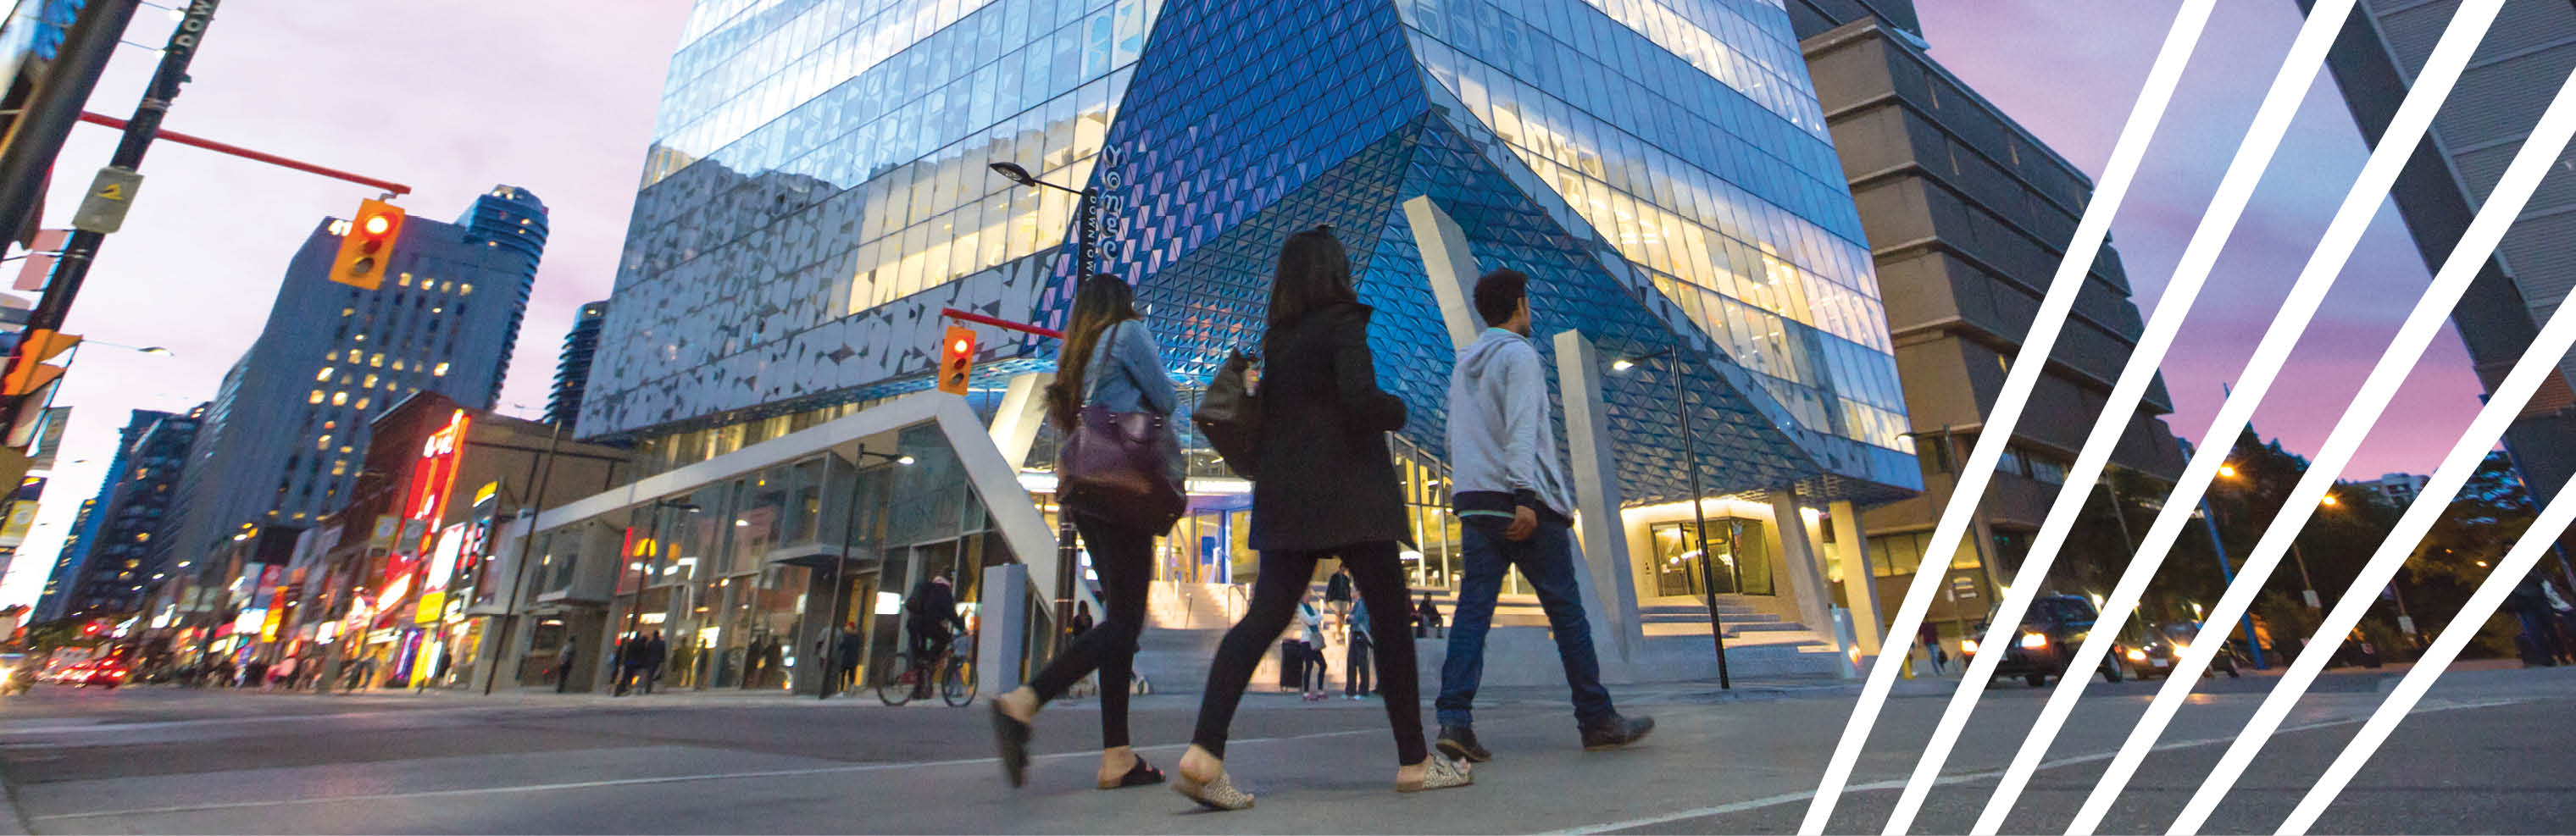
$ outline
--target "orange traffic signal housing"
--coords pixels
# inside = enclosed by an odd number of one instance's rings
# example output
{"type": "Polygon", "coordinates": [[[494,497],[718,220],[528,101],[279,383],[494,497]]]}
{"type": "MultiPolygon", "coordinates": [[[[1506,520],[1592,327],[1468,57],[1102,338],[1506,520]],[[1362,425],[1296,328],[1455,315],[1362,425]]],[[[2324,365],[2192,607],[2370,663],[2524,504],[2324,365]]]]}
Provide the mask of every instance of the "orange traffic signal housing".
{"type": "Polygon", "coordinates": [[[34,393],[63,374],[63,367],[44,362],[71,348],[82,340],[79,336],[64,334],[48,329],[31,329],[22,336],[18,349],[9,361],[4,377],[0,377],[0,396],[21,397],[34,393]]]}
{"type": "Polygon", "coordinates": [[[937,388],[941,391],[963,396],[967,394],[977,343],[977,336],[970,328],[951,326],[946,329],[942,342],[942,357],[937,388]]]}
{"type": "Polygon", "coordinates": [[[350,222],[334,261],[330,278],[334,281],[369,290],[379,289],[384,279],[395,244],[406,216],[403,210],[380,200],[369,199],[363,201],[356,215],[350,222]]]}

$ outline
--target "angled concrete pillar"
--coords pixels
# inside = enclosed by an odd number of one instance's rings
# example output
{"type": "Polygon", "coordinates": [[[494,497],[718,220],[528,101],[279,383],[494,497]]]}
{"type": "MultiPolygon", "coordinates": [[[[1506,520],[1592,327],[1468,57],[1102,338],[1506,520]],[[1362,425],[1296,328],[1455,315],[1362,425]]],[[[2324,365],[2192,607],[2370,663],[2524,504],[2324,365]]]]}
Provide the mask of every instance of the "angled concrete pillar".
{"type": "Polygon", "coordinates": [[[1455,349],[1462,350],[1474,342],[1486,327],[1472,307],[1472,290],[1479,274],[1465,235],[1458,225],[1425,195],[1407,200],[1403,205],[1409,225],[1413,232],[1429,281],[1455,349]]]}
{"type": "Polygon", "coordinates": [[[1771,491],[1774,522],[1782,549],[1783,560],[1797,604],[1801,622],[1820,635],[1833,636],[1832,598],[1815,545],[1802,514],[1795,488],[1789,487],[1771,491]]]}
{"type": "Polygon", "coordinates": [[[1633,662],[1642,649],[1643,634],[1621,507],[1620,489],[1601,379],[1602,362],[1597,349],[1577,331],[1567,330],[1554,335],[1560,393],[1564,403],[1571,461],[1569,474],[1575,491],[1581,548],[1576,555],[1586,576],[1585,590],[1596,644],[1604,657],[1633,662]]]}
{"type": "Polygon", "coordinates": [[[980,605],[978,609],[977,659],[989,661],[975,666],[979,680],[977,687],[984,693],[997,696],[1020,686],[1025,636],[1029,619],[1028,566],[1020,563],[1005,563],[986,567],[979,589],[980,605]]]}
{"type": "Polygon", "coordinates": [[[1030,372],[1017,375],[1012,378],[990,428],[992,439],[1014,471],[1024,468],[1035,437],[1046,420],[1045,390],[1054,378],[1053,372],[1030,372]]]}
{"type": "Polygon", "coordinates": [[[1882,626],[1877,599],[1875,578],[1869,563],[1867,537],[1857,508],[1849,501],[1835,501],[1828,506],[1837,535],[1833,548],[1843,567],[1845,601],[1851,611],[1858,645],[1866,657],[1880,654],[1882,626]]]}

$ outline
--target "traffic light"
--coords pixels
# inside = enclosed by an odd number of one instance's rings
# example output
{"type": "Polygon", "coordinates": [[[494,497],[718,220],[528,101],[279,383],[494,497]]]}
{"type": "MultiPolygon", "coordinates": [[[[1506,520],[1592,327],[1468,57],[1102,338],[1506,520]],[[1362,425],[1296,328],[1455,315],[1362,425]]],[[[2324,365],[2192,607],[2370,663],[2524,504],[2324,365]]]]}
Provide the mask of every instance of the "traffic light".
{"type": "Polygon", "coordinates": [[[938,390],[952,394],[966,395],[975,355],[977,339],[973,331],[965,327],[949,326],[942,341],[943,356],[938,376],[938,390]]]}
{"type": "Polygon", "coordinates": [[[34,431],[39,424],[52,390],[64,373],[65,367],[47,362],[78,344],[82,338],[46,329],[30,329],[22,334],[4,374],[0,374],[0,401],[7,402],[8,425],[0,431],[0,445],[22,448],[33,441],[34,431]]]}
{"type": "Polygon", "coordinates": [[[330,279],[366,290],[376,290],[383,282],[394,246],[405,218],[404,210],[382,201],[371,199],[362,202],[360,210],[350,222],[334,261],[330,279]]]}

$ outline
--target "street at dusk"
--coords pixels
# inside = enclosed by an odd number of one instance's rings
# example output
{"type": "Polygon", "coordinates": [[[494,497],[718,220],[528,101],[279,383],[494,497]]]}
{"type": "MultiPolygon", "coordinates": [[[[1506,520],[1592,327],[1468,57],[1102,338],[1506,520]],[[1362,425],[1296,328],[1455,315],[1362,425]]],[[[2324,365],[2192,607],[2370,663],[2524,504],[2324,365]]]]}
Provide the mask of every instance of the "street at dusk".
{"type": "MultiPolygon", "coordinates": [[[[1281,696],[1249,700],[1237,723],[1240,771],[1258,806],[1222,819],[1159,787],[1103,792],[1089,786],[1090,704],[1070,705],[1040,742],[1029,787],[1010,790],[979,743],[980,711],[687,694],[622,700],[541,695],[323,697],[174,689],[42,690],[0,722],[0,768],[32,833],[945,833],[1792,832],[1824,753],[1812,730],[1839,723],[1851,699],[1817,683],[1749,685],[1739,697],[1717,697],[1712,683],[1629,700],[1660,720],[1656,737],[1633,751],[1587,754],[1575,748],[1555,692],[1518,688],[1483,723],[1496,757],[1466,790],[1407,798],[1387,793],[1382,716],[1376,703],[1307,706],[1281,696]]],[[[2556,833],[2576,769],[2554,753],[2575,742],[2559,718],[2576,709],[2567,672],[2463,671],[2420,707],[2391,746],[2444,754],[2376,759],[2317,832],[2556,833]]],[[[2321,683],[2208,832],[2267,833],[2378,698],[2393,671],[2336,673],[2321,683]]],[[[2210,681],[2105,828],[2109,833],[2159,830],[2270,677],[2210,681]]],[[[2063,821],[2150,690],[2135,682],[2100,688],[2070,726],[2007,832],[2052,832],[2063,821]]],[[[2016,687],[1989,699],[1920,825],[1924,832],[1962,831],[1990,791],[1992,775],[2039,701],[2016,687]]],[[[1892,701],[1876,757],[1857,776],[1838,831],[1871,829],[1892,796],[1939,701],[1921,693],[1892,701]]],[[[1195,698],[1154,695],[1133,706],[1141,753],[1168,764],[1194,710],[1195,698]]]]}
{"type": "Polygon", "coordinates": [[[2576,0],[715,0],[346,2],[0,0],[0,399],[0,832],[44,833],[2570,833],[2576,823],[2576,305],[2576,0]]]}

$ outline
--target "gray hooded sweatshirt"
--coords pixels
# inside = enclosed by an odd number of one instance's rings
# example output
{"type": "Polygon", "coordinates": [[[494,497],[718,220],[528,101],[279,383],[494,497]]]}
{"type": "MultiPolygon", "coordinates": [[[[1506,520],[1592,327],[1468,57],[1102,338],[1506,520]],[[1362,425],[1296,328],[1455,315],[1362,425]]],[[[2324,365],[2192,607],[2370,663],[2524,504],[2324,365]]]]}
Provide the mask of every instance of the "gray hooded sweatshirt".
{"type": "Polygon", "coordinates": [[[1575,505],[1552,435],[1549,402],[1540,355],[1530,339],[1502,328],[1489,328],[1457,356],[1447,400],[1449,458],[1453,473],[1455,510],[1462,517],[1490,516],[1511,517],[1515,507],[1530,507],[1543,518],[1559,521],[1569,518],[1575,505]]]}

